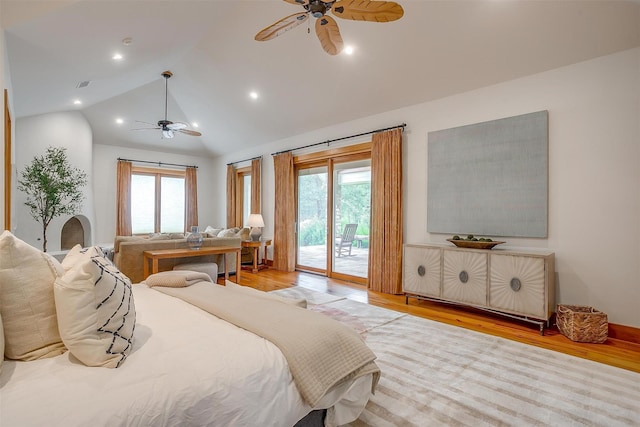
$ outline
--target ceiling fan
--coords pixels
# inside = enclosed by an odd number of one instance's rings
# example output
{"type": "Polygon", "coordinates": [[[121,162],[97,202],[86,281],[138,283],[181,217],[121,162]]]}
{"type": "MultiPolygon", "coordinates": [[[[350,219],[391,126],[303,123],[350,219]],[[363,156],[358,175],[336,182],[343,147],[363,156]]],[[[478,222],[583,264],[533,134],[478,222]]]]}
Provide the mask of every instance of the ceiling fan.
{"type": "Polygon", "coordinates": [[[331,10],[334,16],[344,19],[375,22],[390,22],[401,18],[404,13],[403,8],[397,3],[390,1],[360,0],[335,0],[331,1],[321,0],[283,0],[289,3],[302,6],[306,11],[290,15],[265,28],[256,34],[255,40],[260,41],[270,40],[305,22],[310,14],[317,19],[315,25],[316,33],[324,50],[331,55],[335,55],[341,52],[343,48],[343,41],[337,23],[332,17],[326,14],[331,10]]]}
{"type": "Polygon", "coordinates": [[[164,119],[157,122],[157,126],[150,123],[139,121],[138,122],[157,127],[150,128],[134,129],[135,130],[162,130],[162,137],[169,139],[173,138],[176,132],[194,136],[201,136],[201,133],[187,128],[187,124],[180,122],[172,122],[167,119],[168,93],[168,79],[174,74],[170,71],[165,71],[161,73],[165,80],[165,110],[164,119]]]}

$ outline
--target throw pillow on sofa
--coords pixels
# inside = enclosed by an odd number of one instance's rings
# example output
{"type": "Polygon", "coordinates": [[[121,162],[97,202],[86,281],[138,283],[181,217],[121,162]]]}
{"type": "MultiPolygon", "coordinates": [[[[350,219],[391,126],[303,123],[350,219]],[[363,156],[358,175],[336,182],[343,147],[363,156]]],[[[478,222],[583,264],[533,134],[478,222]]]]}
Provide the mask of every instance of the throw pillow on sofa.
{"type": "Polygon", "coordinates": [[[207,226],[204,231],[205,234],[209,237],[217,237],[219,233],[224,229],[222,228],[215,228],[211,226],[207,226]]]}
{"type": "Polygon", "coordinates": [[[228,229],[224,229],[221,231],[220,232],[217,237],[236,237],[236,235],[240,229],[238,228],[230,228],[228,229]]]}

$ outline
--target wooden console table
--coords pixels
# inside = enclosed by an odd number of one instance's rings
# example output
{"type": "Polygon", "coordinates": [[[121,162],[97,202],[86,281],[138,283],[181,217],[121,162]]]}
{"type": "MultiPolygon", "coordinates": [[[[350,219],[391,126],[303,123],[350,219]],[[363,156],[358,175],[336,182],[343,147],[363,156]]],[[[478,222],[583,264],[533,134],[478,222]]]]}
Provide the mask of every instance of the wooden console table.
{"type": "Polygon", "coordinates": [[[223,264],[225,268],[224,275],[225,279],[229,279],[229,269],[227,265],[226,253],[236,253],[236,281],[240,281],[241,259],[241,247],[212,246],[210,247],[202,247],[199,249],[190,249],[186,248],[178,249],[168,249],[144,251],[143,254],[143,274],[145,279],[151,274],[158,273],[158,259],[179,258],[223,254],[223,264]],[[149,269],[149,261],[151,261],[151,272],[149,269]]]}
{"type": "Polygon", "coordinates": [[[271,239],[265,239],[260,241],[256,241],[246,240],[242,241],[242,246],[253,249],[253,266],[242,266],[243,269],[252,271],[252,273],[257,273],[259,270],[267,268],[266,261],[267,256],[266,255],[267,247],[272,243],[271,239]],[[260,248],[264,246],[264,257],[259,261],[260,248]]]}

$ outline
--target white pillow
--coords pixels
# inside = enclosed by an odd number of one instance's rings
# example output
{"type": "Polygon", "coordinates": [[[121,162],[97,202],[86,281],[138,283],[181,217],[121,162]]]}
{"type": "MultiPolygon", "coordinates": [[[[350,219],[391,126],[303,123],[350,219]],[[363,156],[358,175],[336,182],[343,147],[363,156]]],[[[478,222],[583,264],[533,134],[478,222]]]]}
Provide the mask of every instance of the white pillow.
{"type": "Polygon", "coordinates": [[[4,354],[7,358],[26,361],[56,356],[66,351],[59,333],[53,291],[53,283],[58,274],[62,274],[62,268],[56,259],[17,238],[6,229],[0,236],[0,312],[4,327],[4,354]]]}
{"type": "Polygon", "coordinates": [[[61,264],[65,272],[69,270],[76,264],[85,258],[90,258],[93,256],[104,256],[104,252],[98,246],[94,246],[86,248],[83,248],[81,245],[77,244],[67,253],[61,264]]]}
{"type": "Polygon", "coordinates": [[[220,232],[221,230],[222,232],[223,228],[215,228],[211,226],[207,226],[204,231],[204,233],[205,233],[211,237],[217,237],[220,232]]]}
{"type": "Polygon", "coordinates": [[[135,325],[136,315],[130,280],[110,262],[102,256],[84,256],[63,275],[55,281],[54,292],[60,332],[63,341],[71,353],[85,365],[115,368],[121,365],[131,350],[135,325]]]}
{"type": "Polygon", "coordinates": [[[0,314],[0,373],[2,370],[2,363],[4,359],[4,350],[5,346],[4,339],[4,333],[2,323],[2,318],[0,314]]]}
{"type": "Polygon", "coordinates": [[[243,286],[228,280],[225,280],[225,285],[228,289],[239,292],[255,296],[262,298],[274,300],[282,302],[291,305],[297,306],[303,308],[307,309],[307,302],[305,298],[298,299],[283,297],[279,295],[268,293],[249,287],[243,286]]]}

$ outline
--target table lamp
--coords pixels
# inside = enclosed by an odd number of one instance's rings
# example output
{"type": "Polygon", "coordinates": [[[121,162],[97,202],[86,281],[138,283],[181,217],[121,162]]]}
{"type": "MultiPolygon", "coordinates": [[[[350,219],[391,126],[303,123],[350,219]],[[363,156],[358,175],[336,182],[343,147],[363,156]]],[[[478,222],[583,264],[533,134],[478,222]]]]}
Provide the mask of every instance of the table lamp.
{"type": "Polygon", "coordinates": [[[250,236],[252,241],[259,241],[261,237],[262,231],[261,233],[261,228],[265,226],[263,218],[261,214],[250,214],[247,222],[247,226],[251,227],[250,236]]]}

